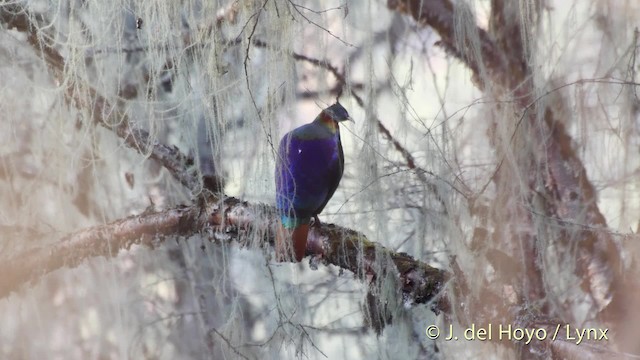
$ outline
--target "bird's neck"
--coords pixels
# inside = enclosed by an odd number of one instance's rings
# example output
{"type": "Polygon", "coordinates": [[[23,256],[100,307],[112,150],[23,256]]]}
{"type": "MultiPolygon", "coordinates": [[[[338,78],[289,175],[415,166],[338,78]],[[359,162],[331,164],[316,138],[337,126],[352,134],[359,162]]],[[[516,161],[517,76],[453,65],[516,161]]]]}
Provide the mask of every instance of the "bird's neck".
{"type": "Polygon", "coordinates": [[[314,121],[315,122],[325,127],[333,134],[334,134],[339,130],[338,123],[334,120],[327,114],[323,111],[317,117],[314,121]]]}

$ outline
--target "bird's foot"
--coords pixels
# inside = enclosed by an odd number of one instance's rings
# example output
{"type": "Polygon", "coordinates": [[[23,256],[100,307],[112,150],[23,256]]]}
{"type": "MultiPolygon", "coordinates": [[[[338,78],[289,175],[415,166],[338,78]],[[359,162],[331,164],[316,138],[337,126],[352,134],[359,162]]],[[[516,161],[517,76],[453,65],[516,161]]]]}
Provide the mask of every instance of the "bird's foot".
{"type": "Polygon", "coordinates": [[[318,265],[324,263],[323,258],[324,260],[323,254],[315,254],[317,255],[312,255],[309,260],[309,266],[312,270],[316,270],[318,269],[318,265]]]}

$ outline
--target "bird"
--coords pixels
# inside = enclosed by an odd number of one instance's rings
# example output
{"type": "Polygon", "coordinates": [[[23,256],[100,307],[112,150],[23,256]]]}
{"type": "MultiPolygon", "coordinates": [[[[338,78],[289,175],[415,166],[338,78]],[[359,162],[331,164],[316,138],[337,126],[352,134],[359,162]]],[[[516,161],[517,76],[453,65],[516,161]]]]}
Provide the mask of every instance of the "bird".
{"type": "Polygon", "coordinates": [[[318,214],[320,214],[337,189],[344,171],[344,155],[340,137],[339,123],[351,119],[347,111],[340,103],[336,103],[322,110],[312,122],[298,127],[284,135],[279,144],[275,173],[276,185],[276,208],[280,216],[280,222],[276,235],[276,256],[280,262],[291,258],[291,244],[296,261],[300,262],[304,258],[307,242],[310,221],[312,217],[319,224],[318,214]]]}

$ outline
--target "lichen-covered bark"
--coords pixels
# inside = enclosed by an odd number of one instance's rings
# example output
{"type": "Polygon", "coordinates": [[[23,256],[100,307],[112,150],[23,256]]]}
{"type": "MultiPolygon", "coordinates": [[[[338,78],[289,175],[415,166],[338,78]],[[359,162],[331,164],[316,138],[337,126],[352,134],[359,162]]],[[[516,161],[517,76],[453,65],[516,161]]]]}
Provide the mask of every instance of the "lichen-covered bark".
{"type": "MultiPolygon", "coordinates": [[[[0,263],[0,273],[5,274],[0,280],[0,298],[4,297],[29,282],[36,281],[48,273],[63,268],[72,268],[93,257],[113,257],[123,250],[127,250],[133,245],[140,245],[152,248],[159,245],[168,238],[185,237],[199,233],[208,234],[211,241],[233,241],[254,246],[272,245],[275,236],[276,212],[273,207],[261,204],[255,205],[233,198],[218,199],[212,195],[198,205],[182,206],[160,212],[146,213],[121,219],[108,224],[84,229],[65,237],[53,246],[32,249],[0,263]],[[251,239],[262,239],[262,243],[247,243],[251,239]]],[[[381,271],[390,271],[375,266],[381,258],[391,259],[402,300],[406,303],[426,304],[431,302],[433,312],[447,311],[447,303],[442,293],[447,277],[446,272],[432,267],[405,254],[394,252],[370,241],[361,233],[331,224],[323,224],[313,228],[311,236],[315,242],[320,241],[323,251],[313,254],[323,256],[323,262],[351,271],[365,281],[369,277],[379,277],[381,271]]]]}

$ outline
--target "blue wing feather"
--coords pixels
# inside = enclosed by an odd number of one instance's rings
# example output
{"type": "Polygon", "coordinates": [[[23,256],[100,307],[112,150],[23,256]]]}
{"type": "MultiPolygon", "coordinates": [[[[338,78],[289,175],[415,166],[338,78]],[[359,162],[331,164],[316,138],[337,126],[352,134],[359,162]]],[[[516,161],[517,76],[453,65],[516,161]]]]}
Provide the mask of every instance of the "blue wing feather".
{"type": "Polygon", "coordinates": [[[310,218],[320,213],[335,191],[342,176],[343,170],[343,155],[338,132],[334,133],[320,124],[315,122],[300,127],[286,134],[280,142],[276,170],[276,205],[282,216],[282,221],[284,228],[292,228],[309,222],[310,218]]]}

